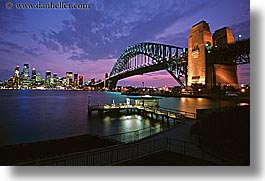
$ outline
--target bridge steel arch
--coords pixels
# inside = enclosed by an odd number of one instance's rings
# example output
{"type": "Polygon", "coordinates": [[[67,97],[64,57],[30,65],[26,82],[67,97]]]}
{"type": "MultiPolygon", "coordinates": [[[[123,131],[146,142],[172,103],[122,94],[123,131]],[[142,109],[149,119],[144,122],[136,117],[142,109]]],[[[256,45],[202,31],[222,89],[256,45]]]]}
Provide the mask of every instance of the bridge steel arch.
{"type": "Polygon", "coordinates": [[[186,86],[187,80],[187,49],[174,46],[170,45],[160,44],[156,43],[144,42],[127,47],[121,54],[114,65],[109,76],[108,81],[109,88],[114,88],[119,80],[125,78],[135,75],[161,70],[165,70],[182,86],[186,86]],[[145,60],[142,60],[144,56],[145,60]]]}

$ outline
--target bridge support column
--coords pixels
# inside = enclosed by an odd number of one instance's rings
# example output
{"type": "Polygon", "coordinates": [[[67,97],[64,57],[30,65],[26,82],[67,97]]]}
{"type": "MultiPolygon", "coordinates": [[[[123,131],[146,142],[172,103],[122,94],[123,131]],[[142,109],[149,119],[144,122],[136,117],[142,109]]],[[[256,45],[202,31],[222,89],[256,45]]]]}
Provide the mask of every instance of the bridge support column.
{"type": "Polygon", "coordinates": [[[110,91],[111,90],[115,89],[118,81],[117,79],[110,79],[108,83],[109,87],[110,91]]]}

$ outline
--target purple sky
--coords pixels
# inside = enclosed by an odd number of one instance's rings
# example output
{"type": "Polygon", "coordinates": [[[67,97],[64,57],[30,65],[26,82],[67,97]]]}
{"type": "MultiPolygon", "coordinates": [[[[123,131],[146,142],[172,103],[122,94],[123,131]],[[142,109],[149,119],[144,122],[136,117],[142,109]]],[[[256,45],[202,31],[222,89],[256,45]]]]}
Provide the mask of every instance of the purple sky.
{"type": "MultiPolygon", "coordinates": [[[[0,0],[0,80],[7,80],[13,73],[17,64],[22,67],[24,63],[29,63],[31,68],[35,67],[43,76],[46,70],[50,70],[59,74],[59,76],[65,76],[66,71],[78,72],[85,76],[85,80],[92,78],[103,79],[104,72],[110,72],[118,56],[127,46],[145,41],[169,44],[177,46],[186,47],[191,26],[202,20],[206,20],[209,24],[212,32],[222,27],[227,26],[231,28],[235,37],[242,33],[243,38],[248,38],[250,35],[250,5],[249,0],[147,0],[102,0],[64,1],[67,2],[83,2],[90,3],[91,7],[89,10],[40,10],[26,9],[21,10],[15,9],[9,10],[5,8],[5,0],[0,0]]],[[[140,86],[144,80],[146,86],[173,86],[177,85],[176,81],[165,71],[161,71],[139,76],[135,76],[119,81],[118,85],[127,85],[140,86]]],[[[245,65],[239,67],[239,83],[250,83],[250,70],[249,65],[245,65]]],[[[60,0],[51,0],[56,4],[60,0]]],[[[21,1],[18,2],[27,2],[31,3],[34,1],[21,1]]],[[[51,2],[42,0],[41,3],[51,2]]]]}

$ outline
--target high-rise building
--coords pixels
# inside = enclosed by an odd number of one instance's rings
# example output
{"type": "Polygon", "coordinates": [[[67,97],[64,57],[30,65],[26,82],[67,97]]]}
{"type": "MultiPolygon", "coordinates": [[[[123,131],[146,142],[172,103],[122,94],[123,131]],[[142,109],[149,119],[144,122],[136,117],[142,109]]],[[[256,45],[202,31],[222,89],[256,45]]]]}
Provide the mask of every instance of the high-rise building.
{"type": "Polygon", "coordinates": [[[95,78],[92,78],[90,81],[90,85],[94,85],[95,83],[95,78]]]}
{"type": "Polygon", "coordinates": [[[20,68],[18,64],[16,68],[15,67],[15,72],[14,73],[16,77],[19,77],[20,72],[20,68]]]}
{"type": "Polygon", "coordinates": [[[53,73],[53,78],[58,79],[58,74],[57,73],[53,73]]]}
{"type": "Polygon", "coordinates": [[[24,64],[23,71],[24,78],[28,78],[29,76],[29,64],[24,64]]]}
{"type": "Polygon", "coordinates": [[[16,68],[15,69],[14,75],[13,79],[14,77],[14,82],[15,86],[17,86],[21,83],[19,81],[20,77],[19,79],[20,75],[19,65],[18,64],[16,68]]]}
{"type": "Polygon", "coordinates": [[[74,74],[74,87],[77,87],[78,85],[78,74],[74,74]]]}
{"type": "Polygon", "coordinates": [[[32,68],[32,81],[36,81],[36,69],[34,68],[32,68]]]}
{"type": "Polygon", "coordinates": [[[41,82],[42,80],[41,75],[38,71],[36,74],[36,82],[41,82]]]}
{"type": "Polygon", "coordinates": [[[78,85],[81,86],[83,85],[83,76],[81,75],[79,75],[79,78],[78,85]]]}
{"type": "Polygon", "coordinates": [[[72,85],[72,79],[73,75],[72,72],[66,72],[66,85],[68,86],[72,85]]]}
{"type": "Polygon", "coordinates": [[[45,84],[48,86],[50,86],[51,82],[51,71],[46,71],[45,80],[45,84]]]}
{"type": "Polygon", "coordinates": [[[52,83],[51,81],[51,83],[55,85],[57,84],[58,80],[59,80],[58,75],[57,73],[53,73],[52,83]]]}
{"type": "Polygon", "coordinates": [[[27,89],[29,87],[30,83],[29,68],[29,64],[24,64],[23,68],[23,72],[21,73],[20,80],[20,84],[22,87],[27,89]]]}
{"type": "Polygon", "coordinates": [[[67,84],[66,77],[62,77],[61,79],[63,87],[64,86],[67,84]]]}

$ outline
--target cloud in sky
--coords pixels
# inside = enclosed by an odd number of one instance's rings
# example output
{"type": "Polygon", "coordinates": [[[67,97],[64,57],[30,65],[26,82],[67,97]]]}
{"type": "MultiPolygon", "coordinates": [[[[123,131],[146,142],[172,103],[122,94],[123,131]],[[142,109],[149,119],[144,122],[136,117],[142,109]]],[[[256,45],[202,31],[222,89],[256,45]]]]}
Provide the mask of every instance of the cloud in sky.
{"type": "MultiPolygon", "coordinates": [[[[140,0],[131,1],[127,0],[123,1],[117,1],[96,1],[91,4],[91,8],[88,12],[72,10],[70,13],[74,19],[63,21],[63,27],[59,32],[52,31],[41,34],[43,35],[41,43],[48,48],[58,50],[59,48],[61,52],[72,52],[74,55],[68,58],[72,60],[95,60],[99,58],[117,58],[124,48],[125,49],[129,45],[145,41],[152,41],[174,43],[171,38],[170,42],[168,36],[183,35],[183,31],[187,32],[185,26],[184,31],[181,26],[176,28],[180,29],[172,33],[172,30],[167,31],[167,27],[169,27],[180,19],[189,15],[191,11],[198,11],[209,5],[209,2],[204,0],[193,4],[188,1],[167,1],[153,0],[152,3],[149,1],[138,1],[140,0]],[[73,53],[79,51],[79,53],[73,53]]],[[[183,39],[179,40],[183,47],[186,45],[186,33],[183,39]]]]}
{"type": "Polygon", "coordinates": [[[0,40],[0,51],[1,51],[14,54],[14,53],[22,56],[25,55],[29,55],[35,57],[37,57],[41,55],[41,53],[39,53],[39,49],[37,48],[32,49],[26,48],[22,46],[15,43],[10,42],[8,41],[0,40]]]}
{"type": "MultiPolygon", "coordinates": [[[[145,41],[163,43],[186,47],[189,34],[189,30],[192,25],[203,19],[210,23],[212,32],[224,26],[230,26],[236,37],[239,32],[244,37],[249,37],[249,0],[226,0],[222,1],[216,0],[203,0],[199,1],[193,0],[133,0],[90,0],[91,8],[86,10],[7,10],[4,6],[5,0],[0,1],[0,52],[2,59],[8,61],[3,63],[3,69],[13,70],[17,63],[23,64],[28,63],[43,71],[56,68],[60,69],[55,71],[64,75],[66,71],[70,71],[83,70],[82,74],[87,74],[89,78],[94,77],[98,79],[102,79],[105,72],[110,72],[115,60],[126,47],[133,44],[145,41]]],[[[152,76],[160,76],[166,79],[165,74],[161,73],[149,74],[144,78],[154,80],[152,76]]],[[[0,79],[7,79],[7,77],[3,77],[0,69],[0,79]]],[[[85,2],[80,0],[67,2],[85,2]]],[[[22,2],[33,2],[26,0],[22,2]]],[[[50,1],[43,0],[42,3],[50,1]]]]}

